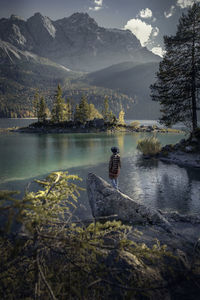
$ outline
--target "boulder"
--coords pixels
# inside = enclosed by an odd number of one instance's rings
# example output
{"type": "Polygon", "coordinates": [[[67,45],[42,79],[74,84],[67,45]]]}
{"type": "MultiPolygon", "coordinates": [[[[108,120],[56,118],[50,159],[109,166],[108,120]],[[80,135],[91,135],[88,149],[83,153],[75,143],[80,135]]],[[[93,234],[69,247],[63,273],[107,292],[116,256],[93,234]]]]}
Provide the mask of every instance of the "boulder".
{"type": "Polygon", "coordinates": [[[185,148],[185,152],[190,153],[194,151],[194,150],[192,146],[186,146],[185,148]]]}
{"type": "Polygon", "coordinates": [[[167,231],[173,233],[173,229],[171,225],[165,217],[158,211],[137,202],[132,199],[126,195],[115,189],[110,186],[106,181],[92,173],[89,173],[87,179],[87,189],[88,197],[94,219],[98,219],[104,217],[114,216],[118,219],[124,222],[128,222],[132,224],[158,224],[167,231]]]}

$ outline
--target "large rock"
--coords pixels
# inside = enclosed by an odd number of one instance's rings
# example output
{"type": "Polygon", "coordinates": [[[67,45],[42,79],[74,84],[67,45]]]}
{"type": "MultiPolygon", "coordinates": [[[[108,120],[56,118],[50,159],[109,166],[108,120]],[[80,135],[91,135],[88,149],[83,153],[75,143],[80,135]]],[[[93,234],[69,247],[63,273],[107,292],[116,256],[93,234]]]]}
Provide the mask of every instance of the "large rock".
{"type": "Polygon", "coordinates": [[[135,201],[126,195],[115,189],[100,177],[99,177],[92,173],[89,173],[87,180],[87,190],[89,202],[91,207],[94,218],[98,219],[102,217],[116,216],[117,219],[134,224],[138,223],[147,224],[158,224],[166,230],[170,232],[173,232],[172,226],[164,216],[159,212],[151,208],[145,206],[135,201]]]}

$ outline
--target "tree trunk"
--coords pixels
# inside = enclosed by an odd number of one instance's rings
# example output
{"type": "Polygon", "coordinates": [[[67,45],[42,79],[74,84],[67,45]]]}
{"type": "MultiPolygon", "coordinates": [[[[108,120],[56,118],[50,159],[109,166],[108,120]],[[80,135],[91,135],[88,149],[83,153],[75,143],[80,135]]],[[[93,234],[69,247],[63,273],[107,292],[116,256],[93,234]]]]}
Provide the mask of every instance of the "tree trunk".
{"type": "Polygon", "coordinates": [[[196,96],[196,89],[197,91],[196,82],[196,78],[195,61],[195,33],[196,35],[195,28],[195,21],[194,19],[193,28],[193,35],[192,52],[192,92],[191,90],[192,94],[192,132],[193,134],[197,127],[197,113],[196,96]]]}

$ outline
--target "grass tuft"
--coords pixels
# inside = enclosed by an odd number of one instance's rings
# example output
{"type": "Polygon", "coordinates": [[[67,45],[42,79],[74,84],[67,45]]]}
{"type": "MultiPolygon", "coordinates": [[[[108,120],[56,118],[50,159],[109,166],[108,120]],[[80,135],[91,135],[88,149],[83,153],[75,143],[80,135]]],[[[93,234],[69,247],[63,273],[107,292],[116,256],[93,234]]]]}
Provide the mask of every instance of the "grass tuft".
{"type": "Polygon", "coordinates": [[[147,137],[139,140],[137,145],[137,149],[145,155],[154,155],[160,152],[161,148],[161,144],[159,140],[156,137],[152,136],[151,137],[147,137]]]}

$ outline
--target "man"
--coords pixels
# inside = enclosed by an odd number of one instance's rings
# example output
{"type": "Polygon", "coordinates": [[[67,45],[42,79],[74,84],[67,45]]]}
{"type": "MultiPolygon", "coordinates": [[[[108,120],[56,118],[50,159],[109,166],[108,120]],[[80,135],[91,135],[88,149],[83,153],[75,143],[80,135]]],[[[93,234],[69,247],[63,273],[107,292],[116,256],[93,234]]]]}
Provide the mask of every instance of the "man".
{"type": "Polygon", "coordinates": [[[118,190],[118,178],[120,171],[121,166],[121,162],[119,153],[119,149],[116,147],[112,147],[111,150],[113,154],[112,155],[110,158],[109,165],[109,177],[111,181],[113,187],[118,190]]]}

